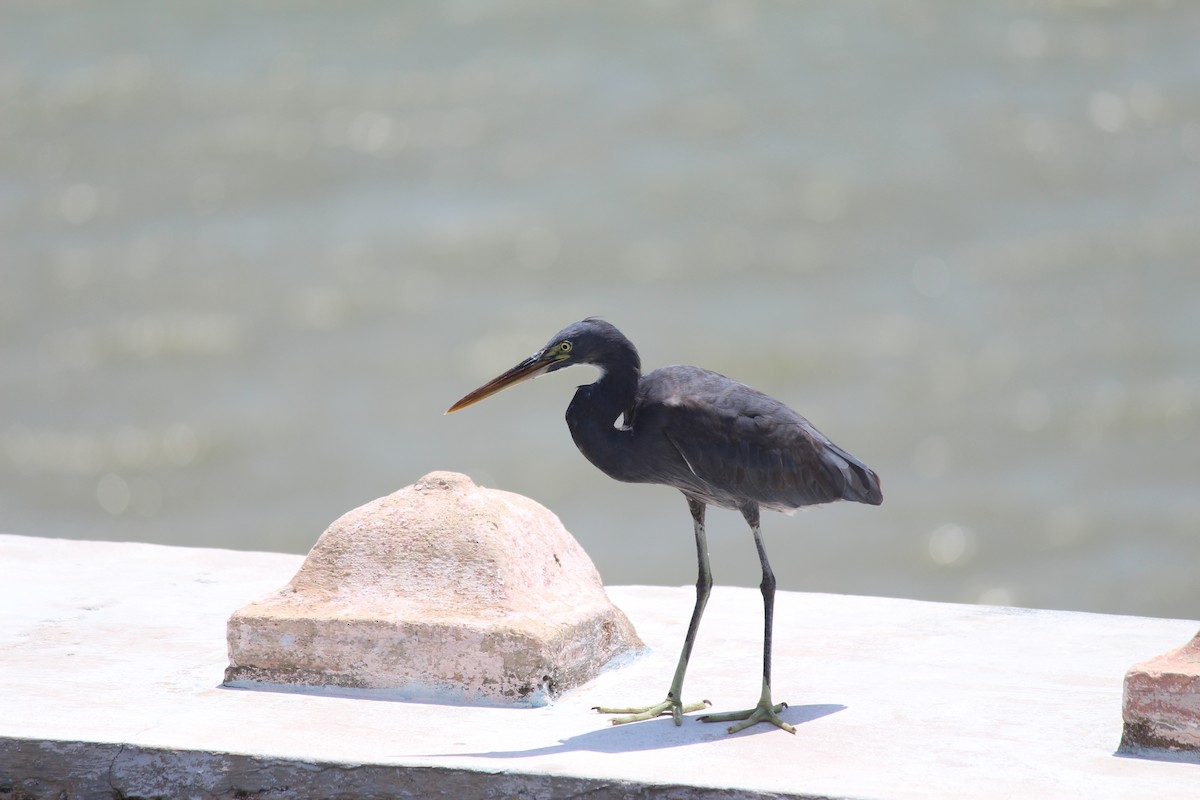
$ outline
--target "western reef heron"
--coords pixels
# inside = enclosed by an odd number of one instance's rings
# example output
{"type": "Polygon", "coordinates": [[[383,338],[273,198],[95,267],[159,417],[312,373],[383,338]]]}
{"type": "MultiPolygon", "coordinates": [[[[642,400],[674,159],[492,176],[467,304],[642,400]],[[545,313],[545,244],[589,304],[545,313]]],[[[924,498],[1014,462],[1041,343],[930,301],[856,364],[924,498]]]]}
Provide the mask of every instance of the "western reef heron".
{"type": "Polygon", "coordinates": [[[878,505],[883,501],[878,477],[869,467],[830,441],[806,419],[777,400],[722,375],[692,366],[667,366],[643,375],[637,349],[614,325],[596,318],[589,318],[564,328],[533,355],[459,400],[446,413],[460,410],[516,383],[577,364],[590,364],[601,371],[598,380],[578,388],[565,414],[575,445],[592,464],[617,481],[671,485],[683,492],[692,515],[699,568],[694,609],[674,676],[664,702],[639,708],[596,708],[599,712],[625,715],[610,720],[615,724],[644,720],[670,713],[679,726],[683,714],[708,707],[707,701],[685,705],[681,700],[684,677],[712,582],[705,531],[705,511],[708,504],[740,511],[751,529],[761,565],[764,624],[762,690],[754,709],[699,717],[705,722],[734,721],[730,733],[767,721],[791,733],[796,730],[778,716],[786,704],[775,704],[771,695],[772,624],[776,581],[769,564],[760,529],[760,508],[790,513],[802,507],[842,500],[878,505]]]}

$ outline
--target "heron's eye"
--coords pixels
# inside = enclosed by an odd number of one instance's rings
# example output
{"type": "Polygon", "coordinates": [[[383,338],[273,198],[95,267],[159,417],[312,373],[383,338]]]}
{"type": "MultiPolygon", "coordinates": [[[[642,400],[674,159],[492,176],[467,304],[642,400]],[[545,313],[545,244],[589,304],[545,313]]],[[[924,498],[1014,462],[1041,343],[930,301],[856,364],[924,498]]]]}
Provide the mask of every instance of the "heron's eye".
{"type": "Polygon", "coordinates": [[[571,341],[563,341],[558,344],[558,349],[560,353],[565,354],[569,353],[572,349],[573,345],[571,341]]]}

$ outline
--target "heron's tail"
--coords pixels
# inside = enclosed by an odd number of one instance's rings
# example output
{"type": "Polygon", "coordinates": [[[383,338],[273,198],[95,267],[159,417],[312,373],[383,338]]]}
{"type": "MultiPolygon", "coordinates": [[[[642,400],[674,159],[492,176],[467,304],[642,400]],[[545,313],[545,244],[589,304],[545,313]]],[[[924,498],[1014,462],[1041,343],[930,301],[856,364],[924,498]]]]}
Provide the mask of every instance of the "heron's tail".
{"type": "Polygon", "coordinates": [[[842,499],[857,502],[874,505],[881,505],[883,498],[879,478],[876,473],[856,458],[835,445],[830,444],[830,448],[838,457],[841,462],[837,465],[844,479],[842,499]]]}

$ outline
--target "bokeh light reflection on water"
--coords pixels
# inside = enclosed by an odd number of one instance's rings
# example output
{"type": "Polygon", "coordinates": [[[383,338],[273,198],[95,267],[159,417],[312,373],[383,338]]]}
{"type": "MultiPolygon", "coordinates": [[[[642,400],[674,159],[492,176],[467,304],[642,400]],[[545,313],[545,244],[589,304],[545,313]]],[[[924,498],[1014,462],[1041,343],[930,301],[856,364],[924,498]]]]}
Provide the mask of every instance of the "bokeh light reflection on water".
{"type": "MultiPolygon", "coordinates": [[[[1200,499],[1195,448],[1200,406],[1200,80],[1200,8],[1187,4],[924,3],[863,4],[361,4],[354,7],[10,3],[0,33],[0,350],[6,369],[0,425],[0,529],[7,532],[304,552],[339,513],[442,467],[533,497],[558,512],[611,582],[691,583],[694,578],[686,506],[668,489],[612,484],[576,454],[560,417],[580,374],[559,373],[450,418],[441,413],[452,400],[530,352],[562,325],[591,313],[607,316],[637,341],[647,366],[686,361],[717,369],[785,399],[884,476],[884,507],[836,507],[764,521],[773,562],[783,587],[1190,617],[1200,616],[1200,499]]],[[[718,582],[757,585],[757,561],[737,515],[712,514],[711,546],[718,582]]]]}

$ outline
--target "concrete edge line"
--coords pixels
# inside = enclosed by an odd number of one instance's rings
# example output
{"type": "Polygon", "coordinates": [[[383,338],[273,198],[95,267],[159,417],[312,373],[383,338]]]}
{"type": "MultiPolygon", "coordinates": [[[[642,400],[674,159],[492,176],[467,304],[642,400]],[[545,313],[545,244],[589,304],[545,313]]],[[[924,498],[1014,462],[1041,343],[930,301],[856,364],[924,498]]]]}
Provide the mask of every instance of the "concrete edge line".
{"type": "Polygon", "coordinates": [[[716,788],[646,784],[543,774],[424,766],[398,766],[303,762],[238,754],[139,747],[128,744],[0,738],[0,800],[40,800],[54,798],[132,800],[179,798],[282,800],[309,798],[387,800],[394,798],[454,798],[461,800],[584,798],[595,800],[831,800],[823,796],[741,792],[716,788]]]}

